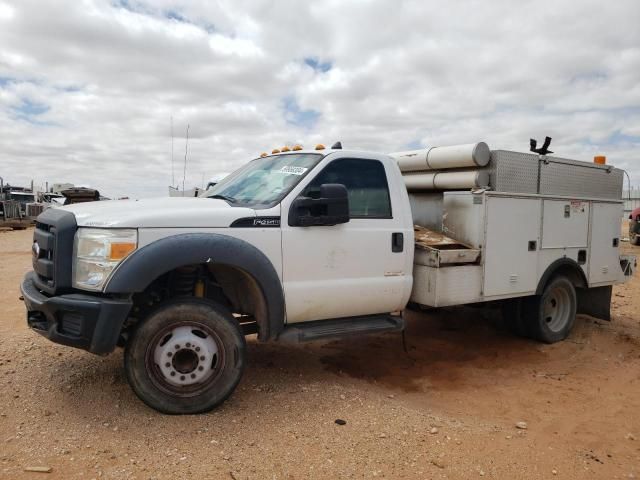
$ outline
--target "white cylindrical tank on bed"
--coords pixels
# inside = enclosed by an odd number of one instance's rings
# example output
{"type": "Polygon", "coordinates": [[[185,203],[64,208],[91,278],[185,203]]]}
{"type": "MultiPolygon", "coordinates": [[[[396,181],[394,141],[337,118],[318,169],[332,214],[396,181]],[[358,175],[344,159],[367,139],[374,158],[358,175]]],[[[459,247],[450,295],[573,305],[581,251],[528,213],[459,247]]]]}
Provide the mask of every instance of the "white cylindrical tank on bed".
{"type": "Polygon", "coordinates": [[[437,173],[435,172],[417,172],[415,173],[404,174],[403,177],[407,190],[411,191],[418,190],[433,190],[435,187],[434,181],[437,173]]]}
{"type": "Polygon", "coordinates": [[[474,170],[470,171],[449,171],[437,173],[434,180],[434,185],[435,189],[442,190],[471,189],[471,188],[486,187],[489,185],[489,174],[487,171],[479,170],[474,170]]]}
{"type": "Polygon", "coordinates": [[[482,170],[467,170],[457,171],[452,171],[425,172],[407,173],[403,174],[403,178],[408,191],[433,190],[450,190],[469,189],[489,186],[489,172],[482,170]]]}
{"type": "Polygon", "coordinates": [[[452,169],[456,168],[483,167],[487,165],[490,159],[491,152],[488,146],[484,141],[479,143],[429,148],[416,150],[392,153],[390,154],[398,163],[400,170],[404,172],[452,169]]]}

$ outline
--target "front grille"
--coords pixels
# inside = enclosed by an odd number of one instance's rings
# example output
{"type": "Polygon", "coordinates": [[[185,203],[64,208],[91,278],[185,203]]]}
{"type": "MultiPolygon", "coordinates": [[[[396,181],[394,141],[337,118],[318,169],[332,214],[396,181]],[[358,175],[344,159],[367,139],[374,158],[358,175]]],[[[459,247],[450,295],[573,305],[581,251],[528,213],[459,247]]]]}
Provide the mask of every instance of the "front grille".
{"type": "Polygon", "coordinates": [[[55,227],[39,222],[37,222],[34,234],[32,251],[33,257],[33,267],[40,281],[52,288],[54,285],[54,268],[53,261],[54,257],[55,233],[55,227]]]}
{"type": "Polygon", "coordinates": [[[33,257],[33,268],[36,274],[36,284],[39,289],[51,295],[56,294],[71,288],[71,271],[74,235],[77,228],[75,217],[71,212],[59,209],[51,208],[39,215],[36,221],[36,228],[34,232],[32,251],[33,257]]]}

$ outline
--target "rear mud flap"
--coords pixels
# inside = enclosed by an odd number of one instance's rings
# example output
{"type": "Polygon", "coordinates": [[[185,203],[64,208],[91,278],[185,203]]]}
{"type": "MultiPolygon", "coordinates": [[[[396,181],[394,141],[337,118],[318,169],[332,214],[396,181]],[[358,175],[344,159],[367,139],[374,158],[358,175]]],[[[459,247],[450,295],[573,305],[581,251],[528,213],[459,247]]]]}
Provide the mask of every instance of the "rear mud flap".
{"type": "Polygon", "coordinates": [[[612,286],[605,286],[601,287],[597,287],[587,289],[579,288],[576,289],[578,305],[577,306],[577,313],[589,315],[593,317],[609,321],[611,320],[611,306],[612,286]]]}

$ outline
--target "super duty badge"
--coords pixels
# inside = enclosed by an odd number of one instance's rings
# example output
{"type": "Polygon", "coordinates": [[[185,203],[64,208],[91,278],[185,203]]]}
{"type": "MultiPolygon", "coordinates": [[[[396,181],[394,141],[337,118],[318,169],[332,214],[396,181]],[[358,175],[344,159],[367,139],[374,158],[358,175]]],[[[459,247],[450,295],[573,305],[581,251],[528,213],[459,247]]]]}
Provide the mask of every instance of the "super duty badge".
{"type": "Polygon", "coordinates": [[[280,217],[250,217],[248,218],[242,218],[235,221],[229,226],[239,228],[249,228],[254,227],[258,228],[275,227],[280,227],[280,217]]]}

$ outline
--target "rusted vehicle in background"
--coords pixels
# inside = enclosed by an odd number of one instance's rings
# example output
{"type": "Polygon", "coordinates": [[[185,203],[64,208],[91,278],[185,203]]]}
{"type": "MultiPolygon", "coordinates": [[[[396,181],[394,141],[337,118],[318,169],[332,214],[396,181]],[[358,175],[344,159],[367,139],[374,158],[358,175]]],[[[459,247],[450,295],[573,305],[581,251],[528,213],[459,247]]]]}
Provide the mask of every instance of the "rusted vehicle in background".
{"type": "Polygon", "coordinates": [[[629,216],[629,239],[631,244],[636,245],[640,245],[640,206],[631,212],[629,216]]]}

